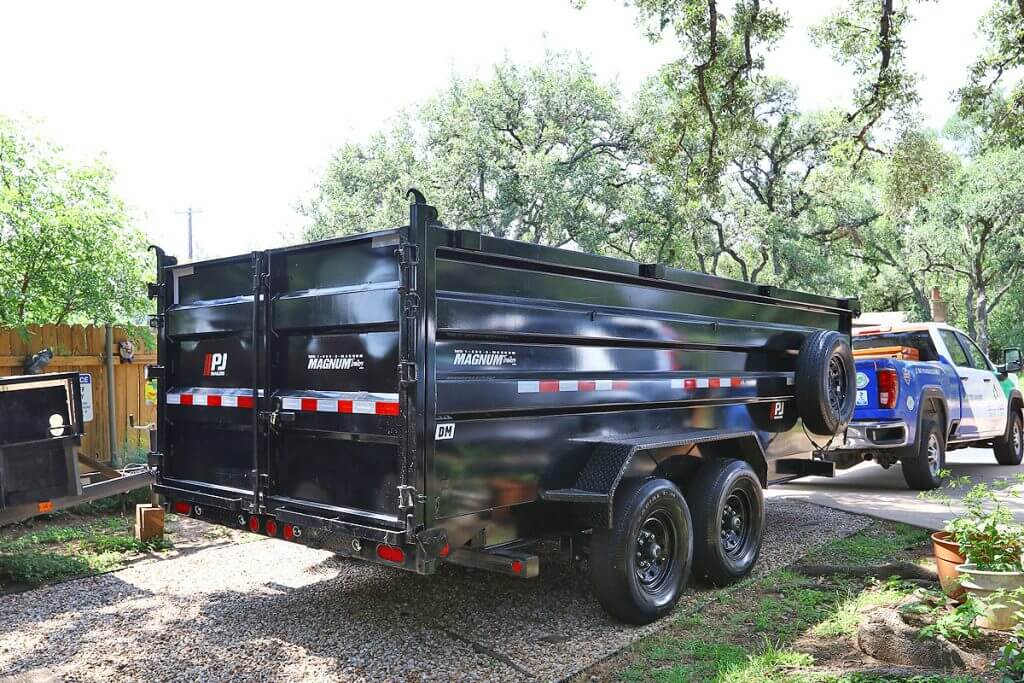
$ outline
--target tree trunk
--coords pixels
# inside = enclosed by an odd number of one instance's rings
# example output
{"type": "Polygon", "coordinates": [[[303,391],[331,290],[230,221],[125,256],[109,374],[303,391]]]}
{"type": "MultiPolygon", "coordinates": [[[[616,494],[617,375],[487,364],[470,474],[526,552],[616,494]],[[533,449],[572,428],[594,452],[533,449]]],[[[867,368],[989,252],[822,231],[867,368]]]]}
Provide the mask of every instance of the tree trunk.
{"type": "Polygon", "coordinates": [[[967,331],[969,336],[976,339],[976,317],[975,296],[973,284],[969,282],[967,288],[965,298],[965,308],[967,319],[967,331]]]}
{"type": "Polygon", "coordinates": [[[975,340],[985,354],[989,355],[989,345],[990,341],[989,336],[987,293],[986,288],[984,284],[980,284],[977,290],[977,294],[975,302],[976,311],[975,315],[976,319],[976,332],[971,335],[975,340]]]}

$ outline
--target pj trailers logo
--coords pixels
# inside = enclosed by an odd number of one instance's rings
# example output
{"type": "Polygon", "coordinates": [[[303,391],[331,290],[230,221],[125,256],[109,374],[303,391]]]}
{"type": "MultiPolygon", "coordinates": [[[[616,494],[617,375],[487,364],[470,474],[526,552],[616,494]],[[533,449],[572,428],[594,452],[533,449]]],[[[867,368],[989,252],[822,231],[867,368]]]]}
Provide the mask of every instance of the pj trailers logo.
{"type": "Polygon", "coordinates": [[[226,353],[207,353],[205,356],[203,370],[203,376],[208,377],[220,377],[225,376],[228,359],[228,354],[226,353]]]}

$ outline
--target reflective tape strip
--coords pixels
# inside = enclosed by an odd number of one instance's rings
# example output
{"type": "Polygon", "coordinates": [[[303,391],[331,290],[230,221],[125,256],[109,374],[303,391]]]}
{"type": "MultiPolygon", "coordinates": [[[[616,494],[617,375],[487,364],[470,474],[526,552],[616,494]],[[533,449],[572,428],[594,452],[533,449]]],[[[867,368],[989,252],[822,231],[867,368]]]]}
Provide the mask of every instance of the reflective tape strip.
{"type": "MultiPolygon", "coordinates": [[[[521,394],[629,390],[632,386],[630,380],[603,380],[517,380],[517,393],[521,394]]],[[[728,377],[695,377],[673,378],[668,380],[670,388],[687,390],[756,387],[759,378],[730,376],[728,377]]],[[[792,384],[792,379],[787,377],[787,384],[792,384]]]]}
{"type": "Polygon", "coordinates": [[[331,398],[291,396],[281,398],[282,409],[304,412],[311,412],[351,414],[400,415],[399,404],[397,400],[376,400],[340,399],[331,398]]]}

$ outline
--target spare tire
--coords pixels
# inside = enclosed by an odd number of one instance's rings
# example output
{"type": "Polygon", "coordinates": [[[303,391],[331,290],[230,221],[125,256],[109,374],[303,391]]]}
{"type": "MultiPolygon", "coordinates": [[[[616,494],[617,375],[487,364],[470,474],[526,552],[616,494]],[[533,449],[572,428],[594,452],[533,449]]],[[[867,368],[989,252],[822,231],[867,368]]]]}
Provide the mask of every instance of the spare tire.
{"type": "Polygon", "coordinates": [[[795,380],[795,394],[797,410],[806,427],[817,435],[833,436],[852,419],[855,406],[855,369],[850,344],[845,336],[835,331],[821,330],[810,335],[804,340],[798,355],[795,380]]]}

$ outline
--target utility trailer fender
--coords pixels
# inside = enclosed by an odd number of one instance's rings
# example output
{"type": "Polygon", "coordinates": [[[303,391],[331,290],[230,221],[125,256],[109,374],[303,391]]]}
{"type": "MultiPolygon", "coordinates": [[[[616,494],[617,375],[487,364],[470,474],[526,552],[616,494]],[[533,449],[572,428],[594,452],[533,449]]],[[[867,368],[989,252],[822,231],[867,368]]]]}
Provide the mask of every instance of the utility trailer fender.
{"type": "Polygon", "coordinates": [[[539,491],[539,496],[543,501],[597,504],[607,507],[606,522],[610,528],[614,517],[614,501],[616,489],[624,477],[637,478],[661,475],[681,480],[686,476],[672,465],[681,464],[692,467],[698,464],[694,459],[716,457],[716,453],[728,452],[750,463],[763,485],[767,485],[767,462],[756,432],[748,430],[706,429],[695,429],[687,432],[628,435],[608,440],[579,440],[594,447],[572,488],[539,491]],[[637,458],[641,454],[648,457],[637,458]]]}

